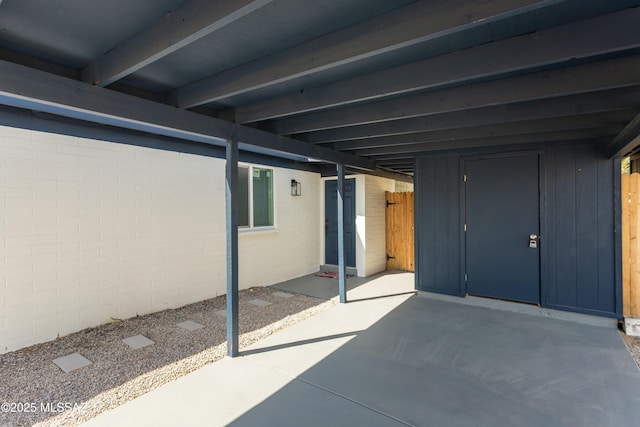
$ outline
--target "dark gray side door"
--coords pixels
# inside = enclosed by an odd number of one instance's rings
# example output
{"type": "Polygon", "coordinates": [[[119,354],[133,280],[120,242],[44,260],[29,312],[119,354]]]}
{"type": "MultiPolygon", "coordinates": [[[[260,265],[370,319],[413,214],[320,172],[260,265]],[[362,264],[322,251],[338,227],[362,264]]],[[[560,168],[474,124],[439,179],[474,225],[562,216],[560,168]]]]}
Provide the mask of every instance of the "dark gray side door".
{"type": "Polygon", "coordinates": [[[466,289],[468,294],[539,304],[540,300],[540,241],[529,237],[539,235],[540,221],[539,192],[539,154],[529,154],[488,158],[466,159],[465,164],[465,250],[466,289]]]}

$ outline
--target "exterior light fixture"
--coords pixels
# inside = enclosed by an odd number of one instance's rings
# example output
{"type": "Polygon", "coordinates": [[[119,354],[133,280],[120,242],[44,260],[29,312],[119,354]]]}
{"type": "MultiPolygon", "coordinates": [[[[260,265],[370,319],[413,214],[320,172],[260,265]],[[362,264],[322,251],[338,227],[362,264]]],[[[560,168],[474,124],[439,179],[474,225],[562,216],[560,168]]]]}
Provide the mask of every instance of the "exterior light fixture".
{"type": "Polygon", "coordinates": [[[291,195],[294,196],[301,196],[301,183],[296,181],[297,180],[292,179],[291,182],[291,195]]]}

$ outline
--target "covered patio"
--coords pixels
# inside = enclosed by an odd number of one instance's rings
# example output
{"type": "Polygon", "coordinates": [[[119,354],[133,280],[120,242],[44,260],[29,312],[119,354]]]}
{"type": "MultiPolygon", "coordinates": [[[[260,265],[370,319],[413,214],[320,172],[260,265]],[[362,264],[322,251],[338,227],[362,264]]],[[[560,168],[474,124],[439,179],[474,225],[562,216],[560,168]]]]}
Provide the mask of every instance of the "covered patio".
{"type": "Polygon", "coordinates": [[[640,417],[640,375],[614,326],[623,319],[620,158],[640,154],[640,0],[217,0],[114,0],[109,2],[4,0],[0,2],[0,207],[5,208],[0,219],[0,304],[0,353],[9,352],[121,318],[131,318],[226,293],[227,358],[98,417],[87,425],[229,424],[244,425],[577,425],[634,425],[640,417]],[[360,231],[358,245],[375,249],[382,271],[386,257],[383,220],[358,229],[366,219],[384,218],[385,203],[370,203],[346,219],[348,207],[369,190],[348,194],[346,181],[359,174],[415,184],[415,276],[399,274],[348,280],[346,255],[357,240],[346,224],[360,231]],[[335,242],[338,280],[310,278],[289,285],[317,293],[311,281],[326,280],[322,295],[345,303],[239,352],[239,289],[273,284],[311,273],[328,260],[321,253],[322,240],[335,242]],[[473,306],[477,299],[517,302],[517,310],[473,306]],[[329,217],[335,217],[335,240],[328,239],[329,217]]]}
{"type": "Polygon", "coordinates": [[[364,298],[366,288],[376,297],[384,289],[390,292],[402,285],[402,274],[379,277],[360,287],[361,300],[335,307],[255,344],[236,358],[228,358],[197,371],[87,422],[86,426],[222,425],[247,426],[401,425],[448,426],[575,426],[634,425],[640,417],[640,374],[615,328],[589,325],[582,323],[483,307],[476,307],[409,294],[379,298],[364,298]]]}
{"type": "MultiPolygon", "coordinates": [[[[415,183],[415,289],[461,297],[472,295],[536,304],[541,307],[622,319],[620,157],[634,153],[640,144],[638,0],[595,1],[575,0],[423,1],[228,1],[168,0],[153,2],[119,0],[98,8],[86,2],[7,1],[0,3],[0,125],[7,126],[2,147],[8,171],[2,178],[12,229],[6,253],[14,267],[6,280],[24,286],[7,297],[16,308],[7,318],[8,344],[5,351],[103,322],[118,311],[129,317],[220,292],[205,284],[225,274],[229,356],[238,355],[238,292],[243,261],[247,272],[262,254],[287,250],[304,231],[330,229],[318,216],[321,180],[336,176],[335,237],[341,303],[346,301],[346,228],[346,175],[366,174],[415,183]],[[176,166],[184,154],[226,160],[219,178],[188,177],[186,188],[171,192],[161,206],[140,206],[139,199],[154,201],[162,187],[171,186],[183,176],[155,185],[152,172],[176,166]],[[210,236],[192,253],[188,244],[180,255],[156,246],[155,236],[176,224],[195,225],[189,237],[171,236],[170,241],[195,239],[208,225],[210,236]],[[192,279],[194,289],[180,291],[170,278],[191,273],[190,261],[199,256],[205,272],[204,247],[215,242],[205,259],[226,260],[225,267],[192,279]],[[239,254],[239,230],[252,237],[251,250],[266,232],[277,237],[244,259],[239,254]],[[290,202],[288,210],[306,209],[307,225],[274,208],[277,191],[290,202]],[[200,210],[197,220],[185,219],[210,193],[216,207],[226,206],[222,219],[212,208],[200,210]],[[164,165],[137,169],[156,149],[172,154],[164,165]],[[34,135],[16,138],[14,128],[46,132],[54,142],[33,143],[34,135]],[[43,311],[49,313],[25,338],[15,330],[43,311]],[[81,302],[96,296],[113,302],[96,315],[81,302]],[[301,173],[274,185],[275,166],[301,173]],[[311,183],[311,197],[296,199],[302,175],[311,183]],[[81,138],[146,148],[135,151],[73,139],[81,138]],[[96,250],[100,259],[86,261],[83,245],[96,250]],[[37,272],[53,270],[43,291],[37,272]],[[84,283],[110,282],[109,276],[127,279],[87,288],[84,283]],[[282,239],[280,230],[292,223],[298,228],[282,239]],[[149,261],[137,257],[147,253],[170,255],[149,261]],[[156,214],[154,230],[139,230],[156,214]],[[71,239],[72,257],[59,255],[71,239]],[[70,272],[60,270],[58,258],[67,259],[70,272]],[[71,312],[62,294],[76,298],[71,312]],[[48,307],[53,292],[59,301],[57,307],[48,307]],[[25,289],[39,306],[29,307],[25,289]],[[132,250],[143,235],[144,250],[132,250]],[[206,194],[179,194],[195,188],[206,194]],[[158,276],[137,278],[151,270],[158,276]]],[[[302,263],[305,267],[273,275],[270,283],[308,273],[324,261],[308,236],[304,260],[291,256],[273,272],[302,263]]]]}

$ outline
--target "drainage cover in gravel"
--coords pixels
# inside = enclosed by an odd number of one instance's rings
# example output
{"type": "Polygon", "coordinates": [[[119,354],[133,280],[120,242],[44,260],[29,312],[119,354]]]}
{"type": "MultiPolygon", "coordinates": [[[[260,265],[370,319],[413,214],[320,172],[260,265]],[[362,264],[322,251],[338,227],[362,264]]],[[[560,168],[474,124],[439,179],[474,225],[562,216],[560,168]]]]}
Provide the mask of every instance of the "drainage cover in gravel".
{"type": "Polygon", "coordinates": [[[293,297],[293,294],[288,293],[279,291],[272,294],[272,295],[277,297],[287,299],[293,297]]]}
{"type": "Polygon", "coordinates": [[[84,357],[78,353],[73,353],[53,360],[54,365],[55,364],[66,373],[68,373],[92,364],[92,362],[84,357]]]}
{"type": "Polygon", "coordinates": [[[201,324],[190,320],[187,321],[181,322],[176,324],[176,326],[189,331],[194,331],[205,327],[201,324]]]}
{"type": "Polygon", "coordinates": [[[146,337],[142,335],[136,335],[121,340],[132,349],[138,349],[149,346],[155,344],[155,342],[146,337]]]}
{"type": "Polygon", "coordinates": [[[272,304],[272,303],[259,299],[254,299],[247,302],[251,304],[260,307],[265,307],[272,304]]]}

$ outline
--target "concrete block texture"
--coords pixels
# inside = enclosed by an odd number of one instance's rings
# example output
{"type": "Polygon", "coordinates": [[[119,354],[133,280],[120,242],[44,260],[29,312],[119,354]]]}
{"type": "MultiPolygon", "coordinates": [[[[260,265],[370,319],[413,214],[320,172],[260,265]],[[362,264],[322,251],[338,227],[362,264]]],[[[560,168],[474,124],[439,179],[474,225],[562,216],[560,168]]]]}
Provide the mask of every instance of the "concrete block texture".
{"type": "Polygon", "coordinates": [[[93,363],[87,359],[79,353],[73,353],[53,360],[53,363],[66,373],[68,373],[82,368],[90,365],[93,363]]]}
{"type": "Polygon", "coordinates": [[[626,334],[632,336],[640,337],[640,318],[636,317],[625,317],[624,322],[624,329],[626,334]]]}
{"type": "Polygon", "coordinates": [[[128,346],[133,349],[138,349],[146,347],[155,344],[155,342],[146,337],[142,335],[135,335],[122,340],[124,344],[128,346]]]}
{"type": "MultiPolygon", "coordinates": [[[[224,159],[158,150],[70,136],[0,126],[0,309],[0,354],[108,322],[113,318],[126,318],[178,307],[226,293],[224,159]]],[[[240,238],[240,288],[268,285],[315,272],[320,254],[319,235],[321,182],[319,174],[273,167],[276,227],[270,230],[242,232],[240,238]],[[294,198],[290,195],[291,178],[303,183],[303,196],[294,198]],[[284,263],[283,254],[296,254],[284,263]]]]}

